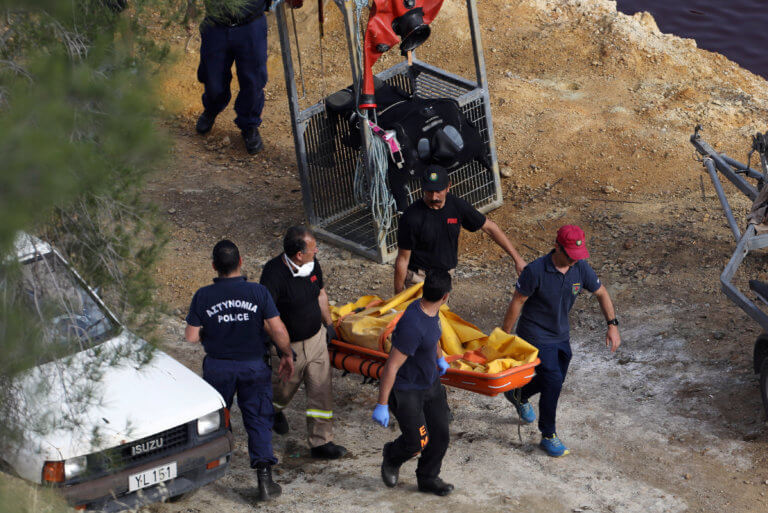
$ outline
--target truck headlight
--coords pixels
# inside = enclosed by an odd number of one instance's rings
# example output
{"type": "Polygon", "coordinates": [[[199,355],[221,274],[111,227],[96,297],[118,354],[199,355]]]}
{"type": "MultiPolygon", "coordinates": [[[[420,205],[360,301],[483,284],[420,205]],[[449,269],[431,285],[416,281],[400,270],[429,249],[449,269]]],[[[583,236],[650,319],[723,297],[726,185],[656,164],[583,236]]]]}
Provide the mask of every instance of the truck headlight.
{"type": "Polygon", "coordinates": [[[197,419],[197,431],[200,436],[206,435],[216,431],[220,428],[221,424],[221,414],[218,410],[197,419]]]}
{"type": "Polygon", "coordinates": [[[80,456],[78,457],[72,458],[65,460],[64,465],[64,476],[67,481],[82,474],[86,471],[87,467],[87,456],[80,456]]]}

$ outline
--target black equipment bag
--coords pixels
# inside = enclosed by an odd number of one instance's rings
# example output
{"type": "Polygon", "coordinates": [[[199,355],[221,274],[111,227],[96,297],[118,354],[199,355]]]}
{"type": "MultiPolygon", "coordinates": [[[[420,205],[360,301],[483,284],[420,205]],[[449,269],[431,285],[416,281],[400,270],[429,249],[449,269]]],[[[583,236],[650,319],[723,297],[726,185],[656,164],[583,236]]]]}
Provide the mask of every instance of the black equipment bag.
{"type": "MultiPolygon", "coordinates": [[[[400,169],[390,155],[388,174],[390,189],[396,202],[397,210],[402,212],[408,205],[406,186],[410,177],[421,178],[429,165],[439,165],[450,171],[473,160],[477,161],[487,169],[491,169],[490,156],[477,128],[462,112],[457,101],[449,98],[428,99],[410,96],[400,88],[381,82],[376,84],[377,124],[382,130],[395,130],[404,162],[400,169]]],[[[358,150],[360,146],[359,126],[354,109],[354,100],[351,87],[333,94],[326,99],[326,107],[332,127],[336,129],[340,116],[349,120],[350,133],[341,135],[343,144],[358,150]]]]}
{"type": "Polygon", "coordinates": [[[395,130],[405,162],[404,169],[399,169],[391,158],[389,162],[389,171],[390,187],[397,204],[397,209],[402,212],[407,206],[407,196],[404,189],[410,176],[421,178],[429,165],[439,165],[450,171],[475,159],[489,170],[491,163],[478,129],[464,116],[456,100],[446,98],[434,99],[411,98],[410,100],[398,102],[382,109],[378,116],[378,123],[381,128],[387,130],[395,130]]]}

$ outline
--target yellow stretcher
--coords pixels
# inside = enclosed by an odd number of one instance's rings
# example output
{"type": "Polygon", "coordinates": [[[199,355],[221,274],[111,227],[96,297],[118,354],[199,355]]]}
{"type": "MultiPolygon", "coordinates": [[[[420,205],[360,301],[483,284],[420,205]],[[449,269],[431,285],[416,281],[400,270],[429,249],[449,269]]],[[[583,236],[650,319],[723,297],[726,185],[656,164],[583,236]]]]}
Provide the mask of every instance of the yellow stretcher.
{"type": "MultiPolygon", "coordinates": [[[[484,334],[478,327],[466,321],[443,305],[439,313],[442,330],[440,344],[451,366],[442,381],[449,385],[488,395],[493,395],[525,385],[534,376],[534,368],[539,362],[537,349],[526,341],[497,328],[489,335],[484,334]]],[[[374,296],[363,296],[356,301],[339,307],[332,307],[332,315],[337,335],[341,339],[332,341],[331,362],[335,367],[371,377],[378,378],[391,347],[391,335],[404,311],[410,303],[420,297],[423,284],[419,283],[387,300],[374,296]]]]}

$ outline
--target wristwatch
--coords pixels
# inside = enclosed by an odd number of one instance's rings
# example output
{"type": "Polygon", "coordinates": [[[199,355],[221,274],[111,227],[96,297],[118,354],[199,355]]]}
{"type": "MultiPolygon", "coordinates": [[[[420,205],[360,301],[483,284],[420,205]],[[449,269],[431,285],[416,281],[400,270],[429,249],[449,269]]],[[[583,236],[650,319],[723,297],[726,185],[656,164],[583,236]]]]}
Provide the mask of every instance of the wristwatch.
{"type": "Polygon", "coordinates": [[[619,322],[617,318],[614,318],[605,322],[608,325],[613,325],[618,326],[619,324],[619,322]]]}

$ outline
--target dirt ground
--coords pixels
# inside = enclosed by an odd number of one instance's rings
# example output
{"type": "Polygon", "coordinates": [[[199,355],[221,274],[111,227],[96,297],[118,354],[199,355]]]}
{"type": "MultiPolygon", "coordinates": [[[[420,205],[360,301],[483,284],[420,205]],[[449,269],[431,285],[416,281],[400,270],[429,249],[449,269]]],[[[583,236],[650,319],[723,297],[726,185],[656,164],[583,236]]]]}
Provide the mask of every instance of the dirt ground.
{"type": "MultiPolygon", "coordinates": [[[[379,476],[381,446],[396,436],[396,430],[379,428],[370,419],[377,389],[357,376],[336,374],[335,435],[351,454],[338,462],[317,462],[308,458],[301,391],[287,411],[291,433],[274,439],[283,496],[267,506],[253,503],[254,473],[248,468],[245,437],[237,408],[232,415],[237,444],[229,475],[180,503],[150,506],[146,511],[195,513],[263,511],[407,511],[646,512],[713,511],[764,512],[768,506],[768,431],[750,356],[759,328],[719,292],[718,276],[735,246],[710,183],[688,140],[696,123],[702,123],[706,140],[739,160],[746,160],[750,134],[767,129],[768,83],[718,55],[695,48],[695,42],[660,33],[650,15],[624,16],[608,0],[483,0],[480,11],[500,166],[511,176],[502,180],[505,205],[490,214],[529,261],[548,250],[558,225],[577,222],[587,230],[593,266],[610,290],[621,320],[622,346],[615,356],[604,349],[604,324],[595,300],[581,297],[571,314],[574,358],[559,408],[559,433],[573,454],[553,460],[539,450],[537,429],[520,425],[506,401],[449,388],[449,403],[455,416],[442,477],[457,487],[448,499],[416,493],[414,463],[405,464],[396,490],[385,489],[379,476]]],[[[281,235],[288,226],[305,221],[275,30],[271,31],[266,116],[261,130],[266,149],[256,157],[247,156],[229,108],[206,138],[193,133],[202,88],[195,80],[197,40],[185,54],[186,35],[173,35],[180,59],[160,84],[167,124],[175,142],[174,160],[148,184],[147,194],[160,205],[172,228],[172,240],[158,270],[162,297],[174,312],[163,327],[167,352],[199,371],[202,349],[182,342],[183,317],[193,291],[210,280],[209,249],[218,238],[230,237],[240,245],[248,275],[257,280],[262,264],[280,252],[281,235]]],[[[500,324],[516,277],[511,262],[485,235],[463,233],[457,284],[451,303],[453,309],[488,331],[500,324]]],[[[339,11],[328,3],[323,72],[319,64],[315,5],[296,12],[309,104],[350,81],[339,11]]],[[[340,304],[366,293],[392,294],[392,269],[322,243],[320,252],[330,298],[340,304]]],[[[463,2],[448,0],[433,25],[433,36],[417,53],[421,59],[468,77],[474,71],[463,2]]],[[[749,258],[739,281],[768,274],[764,259],[749,258]]],[[[741,220],[749,206],[736,190],[726,190],[741,220]]],[[[377,70],[394,63],[398,55],[387,55],[377,70]]]]}

